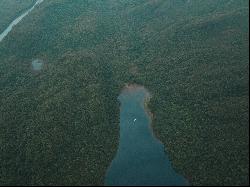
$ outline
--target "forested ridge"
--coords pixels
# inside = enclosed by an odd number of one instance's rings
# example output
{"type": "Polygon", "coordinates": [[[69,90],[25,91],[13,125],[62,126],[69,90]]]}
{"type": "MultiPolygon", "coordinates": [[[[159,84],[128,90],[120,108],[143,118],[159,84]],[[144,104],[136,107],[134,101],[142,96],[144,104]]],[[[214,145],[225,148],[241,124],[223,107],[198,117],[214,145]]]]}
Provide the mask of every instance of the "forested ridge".
{"type": "MultiPolygon", "coordinates": [[[[163,142],[176,171],[186,177],[192,185],[249,185],[249,95],[249,25],[249,9],[247,0],[145,0],[138,1],[130,0],[52,0],[46,0],[22,20],[0,44],[0,185],[103,185],[105,173],[117,150],[119,138],[119,103],[117,98],[126,83],[144,85],[153,94],[148,107],[153,114],[152,126],[155,134],[163,142]],[[46,63],[40,73],[32,72],[31,63],[35,59],[41,59],[46,63]]],[[[0,16],[2,11],[0,6],[0,16]]]]}

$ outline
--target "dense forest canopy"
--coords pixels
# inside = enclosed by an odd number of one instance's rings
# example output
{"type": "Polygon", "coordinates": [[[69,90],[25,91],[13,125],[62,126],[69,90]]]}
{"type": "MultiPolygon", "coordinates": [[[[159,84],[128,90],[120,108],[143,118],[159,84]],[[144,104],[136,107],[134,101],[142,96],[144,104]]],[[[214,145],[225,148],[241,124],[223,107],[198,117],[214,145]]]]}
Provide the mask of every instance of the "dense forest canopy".
{"type": "Polygon", "coordinates": [[[8,25],[14,19],[28,8],[32,6],[36,1],[37,0],[1,0],[0,3],[0,32],[1,34],[8,25]]]}
{"type": "MultiPolygon", "coordinates": [[[[21,21],[0,44],[0,185],[103,185],[105,173],[117,150],[119,138],[119,104],[117,97],[126,83],[133,83],[144,85],[152,95],[149,106],[153,114],[152,126],[157,137],[163,142],[175,169],[189,180],[192,185],[249,185],[249,85],[249,9],[247,0],[81,0],[46,0],[21,21]],[[43,69],[39,72],[32,71],[31,62],[37,58],[44,62],[43,69]]],[[[17,16],[32,5],[36,0],[0,0],[0,33],[17,16]]]]}

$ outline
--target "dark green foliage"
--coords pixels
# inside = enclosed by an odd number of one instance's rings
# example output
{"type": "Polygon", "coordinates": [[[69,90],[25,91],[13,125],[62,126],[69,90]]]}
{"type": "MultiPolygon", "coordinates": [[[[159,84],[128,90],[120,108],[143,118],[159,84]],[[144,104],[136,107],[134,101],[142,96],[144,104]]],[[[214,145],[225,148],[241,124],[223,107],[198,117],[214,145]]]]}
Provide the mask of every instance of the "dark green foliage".
{"type": "Polygon", "coordinates": [[[194,185],[248,185],[249,153],[248,115],[249,109],[249,91],[248,82],[249,53],[248,0],[144,0],[140,1],[124,0],[89,1],[85,0],[46,0],[21,22],[0,44],[0,185],[103,185],[105,172],[116,152],[119,135],[119,104],[117,100],[120,90],[126,83],[136,83],[144,85],[149,89],[153,96],[150,102],[150,110],[154,113],[153,124],[154,132],[165,145],[175,168],[194,185]],[[44,69],[38,75],[31,71],[31,61],[38,58],[46,62],[44,69]]]}
{"type": "Polygon", "coordinates": [[[35,0],[23,0],[19,1],[15,0],[1,0],[0,3],[0,33],[2,33],[7,26],[18,16],[23,12],[32,6],[35,2],[35,0]]]}

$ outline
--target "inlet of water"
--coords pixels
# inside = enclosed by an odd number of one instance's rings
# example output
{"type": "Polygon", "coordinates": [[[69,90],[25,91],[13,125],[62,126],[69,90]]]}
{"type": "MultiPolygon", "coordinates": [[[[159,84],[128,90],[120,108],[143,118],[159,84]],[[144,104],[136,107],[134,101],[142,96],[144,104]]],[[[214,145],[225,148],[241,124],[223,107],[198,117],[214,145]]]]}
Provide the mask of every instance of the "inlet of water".
{"type": "Polygon", "coordinates": [[[118,98],[121,104],[120,111],[120,137],[118,151],[106,174],[105,185],[112,186],[130,186],[134,185],[153,186],[159,186],[188,185],[187,180],[175,172],[171,165],[167,155],[164,151],[164,147],[162,143],[154,137],[153,133],[150,127],[151,119],[145,107],[145,101],[150,98],[146,88],[134,86],[124,89],[118,98]]]}

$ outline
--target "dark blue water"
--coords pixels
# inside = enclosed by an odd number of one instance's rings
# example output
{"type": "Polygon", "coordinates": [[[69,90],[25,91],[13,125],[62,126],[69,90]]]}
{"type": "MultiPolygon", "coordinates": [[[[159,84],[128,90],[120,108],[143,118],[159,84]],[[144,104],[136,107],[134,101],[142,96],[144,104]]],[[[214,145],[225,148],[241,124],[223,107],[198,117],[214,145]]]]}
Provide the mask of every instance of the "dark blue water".
{"type": "Polygon", "coordinates": [[[145,110],[144,103],[145,99],[149,96],[147,91],[144,88],[140,87],[135,89],[125,89],[118,98],[121,104],[120,113],[120,134],[119,147],[116,156],[112,162],[107,172],[105,180],[105,185],[127,185],[187,185],[188,183],[185,179],[174,171],[166,154],[163,146],[153,135],[150,125],[150,117],[145,110]]]}

